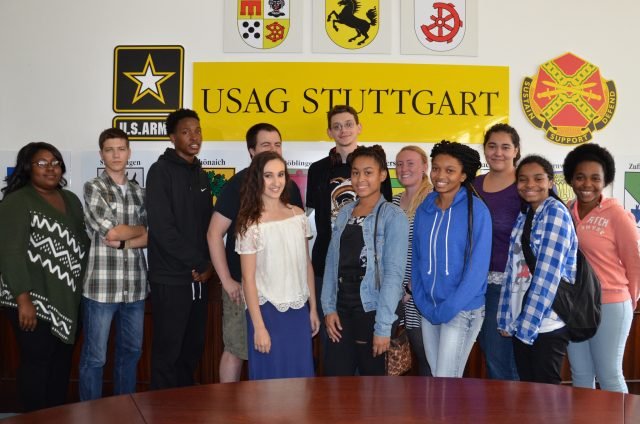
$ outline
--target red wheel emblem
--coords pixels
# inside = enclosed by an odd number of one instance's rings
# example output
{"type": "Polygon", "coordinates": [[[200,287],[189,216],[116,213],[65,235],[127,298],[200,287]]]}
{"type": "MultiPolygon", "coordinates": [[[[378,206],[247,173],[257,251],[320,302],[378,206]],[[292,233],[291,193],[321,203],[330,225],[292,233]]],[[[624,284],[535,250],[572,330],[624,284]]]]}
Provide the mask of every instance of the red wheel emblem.
{"type": "Polygon", "coordinates": [[[433,4],[433,6],[437,11],[437,16],[431,15],[432,24],[426,25],[422,25],[421,30],[429,42],[445,42],[450,43],[463,25],[463,23],[460,19],[459,15],[455,9],[455,4],[438,2],[433,4]]]}

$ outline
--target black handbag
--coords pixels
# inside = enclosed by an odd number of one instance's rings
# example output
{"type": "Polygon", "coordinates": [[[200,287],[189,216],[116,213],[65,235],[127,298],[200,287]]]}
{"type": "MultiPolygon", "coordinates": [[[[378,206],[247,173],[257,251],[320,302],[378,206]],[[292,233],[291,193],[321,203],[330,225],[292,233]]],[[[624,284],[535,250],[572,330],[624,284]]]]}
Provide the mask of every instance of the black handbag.
{"type": "MultiPolygon", "coordinates": [[[[568,327],[570,339],[573,343],[587,340],[595,335],[601,320],[601,287],[598,278],[583,253],[578,249],[577,254],[576,280],[574,285],[564,279],[560,281],[553,303],[552,308],[568,327]]],[[[534,211],[530,207],[526,217],[521,240],[522,248],[529,271],[533,276],[536,266],[536,258],[532,251],[530,244],[530,236],[534,211]]],[[[527,298],[531,285],[522,301],[527,298]]]]}

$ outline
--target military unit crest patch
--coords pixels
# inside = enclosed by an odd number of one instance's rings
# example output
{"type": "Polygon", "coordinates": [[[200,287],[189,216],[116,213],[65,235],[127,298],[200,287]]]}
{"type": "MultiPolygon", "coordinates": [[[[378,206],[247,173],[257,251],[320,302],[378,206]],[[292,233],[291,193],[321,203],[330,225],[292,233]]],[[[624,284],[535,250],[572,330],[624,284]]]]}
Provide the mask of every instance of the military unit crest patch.
{"type": "Polygon", "coordinates": [[[598,67],[571,53],[567,53],[540,66],[535,76],[525,78],[521,90],[521,100],[526,117],[535,126],[545,131],[547,139],[557,144],[566,145],[577,145],[590,141],[594,131],[603,129],[611,120],[615,111],[617,99],[616,87],[613,81],[608,81],[603,78],[598,67]]]}

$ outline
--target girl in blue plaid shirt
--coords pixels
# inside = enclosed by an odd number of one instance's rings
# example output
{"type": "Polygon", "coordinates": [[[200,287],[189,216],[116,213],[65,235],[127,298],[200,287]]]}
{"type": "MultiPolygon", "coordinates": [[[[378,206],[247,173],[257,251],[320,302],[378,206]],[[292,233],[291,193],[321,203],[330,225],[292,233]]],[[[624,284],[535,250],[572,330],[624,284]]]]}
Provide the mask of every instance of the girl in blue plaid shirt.
{"type": "Polygon", "coordinates": [[[561,382],[561,367],[569,340],[568,330],[565,324],[553,310],[552,305],[561,279],[574,283],[576,271],[577,240],[570,214],[565,206],[553,192],[553,167],[545,158],[531,155],[523,159],[516,169],[517,187],[519,194],[527,204],[518,217],[511,238],[506,272],[507,278],[502,291],[498,314],[498,329],[503,336],[512,337],[517,368],[521,380],[557,384],[561,382]],[[522,248],[522,237],[527,219],[531,219],[530,246],[536,260],[535,269],[530,273],[522,248]]]}

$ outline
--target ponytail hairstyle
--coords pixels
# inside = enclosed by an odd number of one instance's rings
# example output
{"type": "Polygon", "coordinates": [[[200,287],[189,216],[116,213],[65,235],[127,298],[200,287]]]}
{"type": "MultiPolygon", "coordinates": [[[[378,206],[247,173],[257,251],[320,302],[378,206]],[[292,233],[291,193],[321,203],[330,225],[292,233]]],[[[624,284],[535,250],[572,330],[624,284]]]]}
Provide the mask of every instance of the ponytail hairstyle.
{"type": "Polygon", "coordinates": [[[289,203],[289,196],[288,187],[290,179],[286,166],[286,162],[277,152],[267,151],[255,155],[247,171],[246,177],[241,187],[240,194],[240,208],[238,214],[236,225],[236,231],[237,235],[244,235],[249,227],[254,224],[258,224],[264,209],[264,205],[262,197],[264,190],[264,169],[267,163],[273,160],[278,160],[284,164],[285,168],[285,185],[280,196],[280,201],[286,205],[289,203]]]}
{"type": "Polygon", "coordinates": [[[407,212],[407,216],[410,218],[414,216],[416,210],[426,197],[433,189],[433,187],[428,176],[428,159],[424,150],[417,146],[413,145],[409,145],[402,148],[398,153],[399,154],[404,151],[409,151],[417,153],[420,157],[423,163],[427,168],[427,172],[423,175],[417,191],[411,200],[407,212]]]}
{"type": "MultiPolygon", "coordinates": [[[[545,158],[541,156],[537,155],[528,155],[519,163],[516,169],[516,179],[517,179],[523,166],[529,164],[537,164],[541,166],[548,177],[550,181],[554,182],[554,172],[552,164],[545,158]]],[[[560,197],[558,196],[553,188],[549,188],[549,196],[554,198],[564,205],[564,203],[560,197]]],[[[529,205],[528,203],[523,201],[521,211],[526,214],[529,205]]]]}
{"type": "Polygon", "coordinates": [[[467,243],[465,249],[464,261],[465,267],[473,251],[473,195],[483,200],[475,189],[472,183],[481,167],[480,155],[477,151],[470,147],[460,143],[443,140],[433,146],[430,156],[432,160],[437,156],[443,154],[451,156],[457,159],[463,167],[463,173],[467,176],[462,185],[467,191],[468,218],[467,233],[467,243]]]}

